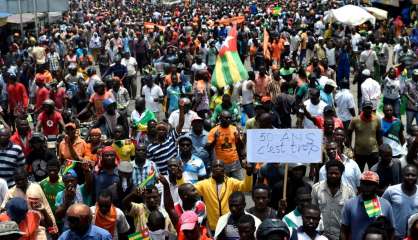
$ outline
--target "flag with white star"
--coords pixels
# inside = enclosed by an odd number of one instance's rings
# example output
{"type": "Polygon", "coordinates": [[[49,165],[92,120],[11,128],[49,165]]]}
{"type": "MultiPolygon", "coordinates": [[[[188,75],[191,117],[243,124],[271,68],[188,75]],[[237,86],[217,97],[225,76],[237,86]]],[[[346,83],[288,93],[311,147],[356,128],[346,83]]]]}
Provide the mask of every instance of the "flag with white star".
{"type": "Polygon", "coordinates": [[[224,41],[219,51],[216,61],[215,67],[212,76],[211,80],[213,85],[219,88],[225,87],[227,85],[232,86],[234,83],[248,79],[248,73],[246,69],[241,60],[237,51],[237,31],[235,23],[224,41]]]}

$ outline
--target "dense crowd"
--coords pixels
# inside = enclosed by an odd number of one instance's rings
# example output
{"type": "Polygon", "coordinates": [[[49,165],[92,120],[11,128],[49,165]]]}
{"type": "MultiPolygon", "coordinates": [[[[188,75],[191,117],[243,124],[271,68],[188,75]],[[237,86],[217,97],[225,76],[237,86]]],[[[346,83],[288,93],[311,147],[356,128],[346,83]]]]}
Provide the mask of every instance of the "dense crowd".
{"type": "Polygon", "coordinates": [[[133,0],[71,0],[61,22],[43,25],[38,31],[10,31],[7,38],[0,41],[0,239],[42,240],[169,239],[201,240],[208,239],[276,240],[329,239],[355,240],[418,239],[418,194],[417,189],[418,137],[418,67],[415,63],[418,44],[417,13],[414,4],[398,15],[390,12],[387,19],[350,26],[326,20],[327,11],[351,2],[319,1],[186,1],[174,5],[133,0]],[[293,163],[247,163],[247,129],[283,129],[287,128],[322,129],[322,162],[313,164],[293,163]],[[218,54],[235,39],[239,59],[248,70],[248,78],[223,85],[217,82],[215,70],[218,54]]]}

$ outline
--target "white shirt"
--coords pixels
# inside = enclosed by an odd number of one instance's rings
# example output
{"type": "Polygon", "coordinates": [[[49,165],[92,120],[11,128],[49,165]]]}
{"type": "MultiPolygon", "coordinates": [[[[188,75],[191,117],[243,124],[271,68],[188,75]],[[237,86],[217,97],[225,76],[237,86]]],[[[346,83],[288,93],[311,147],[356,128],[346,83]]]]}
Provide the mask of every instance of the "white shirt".
{"type": "Polygon", "coordinates": [[[253,81],[251,80],[245,80],[242,84],[242,104],[244,105],[248,104],[253,103],[254,99],[254,86],[255,86],[253,81]],[[253,84],[253,88],[249,89],[248,90],[248,86],[251,82],[253,84]]]}
{"type": "MultiPolygon", "coordinates": [[[[191,110],[190,110],[186,113],[185,114],[184,118],[184,123],[183,127],[182,132],[189,132],[191,128],[191,121],[198,116],[197,113],[191,110]]],[[[170,114],[168,121],[173,128],[177,128],[177,127],[179,123],[179,119],[180,113],[179,109],[174,111],[170,114]]]]}
{"type": "MultiPolygon", "coordinates": [[[[359,168],[357,163],[353,160],[350,159],[344,155],[342,155],[343,165],[344,163],[345,169],[341,179],[342,183],[347,185],[351,187],[355,192],[357,192],[357,188],[360,184],[361,172],[359,168]]],[[[320,168],[319,179],[321,181],[327,180],[326,176],[326,172],[325,165],[320,168]]]]}
{"type": "Polygon", "coordinates": [[[0,202],[4,202],[3,201],[8,190],[8,188],[7,181],[2,178],[0,178],[0,202]]]}
{"type": "Polygon", "coordinates": [[[155,98],[163,97],[164,95],[162,90],[159,86],[154,84],[151,89],[146,85],[144,85],[142,89],[142,93],[145,97],[146,108],[155,113],[160,111],[159,106],[159,102],[154,101],[155,98]]]}
{"type": "MultiPolygon", "coordinates": [[[[118,208],[116,208],[116,221],[115,228],[113,232],[113,240],[118,240],[118,233],[125,233],[128,231],[130,227],[123,212],[118,208]]],[[[95,221],[96,206],[91,206],[90,209],[92,213],[93,219],[92,217],[92,222],[94,225],[95,221]]]]}
{"type": "Polygon", "coordinates": [[[335,48],[327,48],[327,46],[323,47],[325,48],[326,56],[328,60],[328,66],[334,66],[336,65],[335,48]]]}
{"type": "Polygon", "coordinates": [[[343,90],[337,92],[335,96],[335,102],[337,107],[337,111],[336,111],[338,118],[340,118],[343,122],[348,121],[350,121],[353,117],[350,112],[349,109],[355,108],[355,103],[354,98],[349,89],[341,89],[343,90]]]}
{"type": "Polygon", "coordinates": [[[328,240],[328,238],[322,235],[317,234],[314,239],[313,239],[304,232],[302,232],[298,231],[297,234],[297,239],[300,240],[328,240]]]}
{"type": "Polygon", "coordinates": [[[371,101],[373,104],[373,109],[376,109],[377,106],[381,95],[381,88],[379,83],[373,79],[372,78],[368,78],[361,84],[362,102],[369,101],[371,101]]]}
{"type": "MultiPolygon", "coordinates": [[[[304,103],[305,107],[306,105],[306,110],[310,113],[312,117],[321,116],[323,115],[323,111],[324,109],[327,105],[324,101],[320,100],[320,102],[316,105],[312,104],[310,99],[306,100],[304,103]]],[[[305,116],[304,120],[303,125],[304,123],[304,128],[308,128],[312,129],[313,128],[317,128],[312,121],[308,119],[305,116]]]]}
{"type": "Polygon", "coordinates": [[[132,76],[136,75],[136,66],[138,65],[136,59],[132,57],[128,58],[130,59],[122,58],[121,63],[123,65],[127,67],[127,74],[128,76],[132,76]]]}
{"type": "Polygon", "coordinates": [[[191,68],[191,71],[195,73],[201,70],[206,70],[207,68],[206,64],[203,62],[200,64],[194,63],[191,68]]]}

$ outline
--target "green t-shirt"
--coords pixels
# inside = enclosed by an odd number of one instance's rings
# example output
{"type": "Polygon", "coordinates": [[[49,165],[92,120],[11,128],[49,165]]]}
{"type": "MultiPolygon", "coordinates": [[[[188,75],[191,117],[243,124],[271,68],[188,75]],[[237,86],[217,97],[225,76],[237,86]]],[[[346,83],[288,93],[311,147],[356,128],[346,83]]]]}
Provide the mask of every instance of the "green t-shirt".
{"type": "Polygon", "coordinates": [[[52,211],[55,213],[56,208],[55,203],[55,201],[57,194],[65,189],[64,183],[63,183],[61,177],[56,183],[52,183],[49,181],[49,177],[46,178],[40,182],[40,185],[45,195],[50,206],[52,211]]]}

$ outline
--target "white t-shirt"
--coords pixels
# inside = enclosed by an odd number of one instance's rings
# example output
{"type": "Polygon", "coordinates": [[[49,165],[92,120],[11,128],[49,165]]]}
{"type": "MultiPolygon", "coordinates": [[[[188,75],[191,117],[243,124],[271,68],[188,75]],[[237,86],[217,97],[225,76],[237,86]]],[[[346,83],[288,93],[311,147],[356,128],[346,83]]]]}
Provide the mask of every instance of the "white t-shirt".
{"type": "Polygon", "coordinates": [[[367,78],[361,85],[362,101],[362,102],[367,101],[371,101],[373,104],[373,109],[376,109],[377,106],[381,95],[381,88],[379,83],[371,78],[367,78]]]}
{"type": "Polygon", "coordinates": [[[130,59],[122,58],[121,63],[123,65],[127,67],[127,75],[130,76],[134,76],[136,73],[136,66],[138,65],[136,59],[132,57],[128,58],[130,59]]]}
{"type": "Polygon", "coordinates": [[[328,65],[330,66],[334,66],[336,65],[335,48],[330,48],[330,49],[325,46],[326,58],[327,56],[328,61],[328,65]]]}
{"type": "Polygon", "coordinates": [[[203,62],[200,64],[194,63],[191,68],[191,71],[195,73],[202,70],[206,70],[207,68],[206,64],[203,62]]]}
{"type": "MultiPolygon", "coordinates": [[[[126,233],[129,229],[130,227],[123,212],[118,208],[116,208],[116,217],[117,215],[116,221],[115,228],[113,232],[113,240],[118,240],[118,233],[126,233]]],[[[91,206],[90,209],[92,213],[93,218],[92,219],[92,224],[96,223],[95,222],[95,218],[96,206],[91,206]]]]}
{"type": "Polygon", "coordinates": [[[343,121],[349,121],[353,118],[349,110],[349,109],[354,108],[355,108],[355,104],[353,95],[350,93],[349,89],[341,89],[343,90],[337,92],[335,96],[335,102],[337,107],[337,111],[336,111],[338,118],[339,118],[343,121]]]}
{"type": "MultiPolygon", "coordinates": [[[[311,100],[309,99],[304,102],[304,104],[308,112],[310,113],[312,117],[321,116],[323,115],[323,111],[324,109],[327,105],[324,101],[320,100],[320,102],[316,105],[312,104],[311,100]]],[[[308,119],[305,116],[304,120],[303,125],[304,123],[304,128],[308,128],[312,129],[313,128],[317,128],[312,121],[308,119]]]]}
{"type": "MultiPolygon", "coordinates": [[[[191,121],[198,116],[197,113],[191,110],[189,110],[184,116],[185,118],[183,127],[182,132],[189,132],[191,128],[191,121]]],[[[179,110],[174,110],[170,115],[168,121],[173,128],[175,128],[178,126],[179,122],[180,112],[179,110]]]]}
{"type": "Polygon", "coordinates": [[[255,86],[253,81],[251,80],[245,80],[242,84],[242,104],[244,105],[248,104],[253,103],[254,99],[254,86],[255,86]],[[253,88],[249,89],[248,90],[248,86],[251,82],[253,84],[253,88]]]}
{"type": "Polygon", "coordinates": [[[155,98],[163,97],[164,95],[162,90],[159,86],[154,84],[151,89],[146,85],[142,87],[142,92],[145,97],[146,108],[155,113],[160,111],[159,106],[159,102],[154,101],[155,98]]]}

